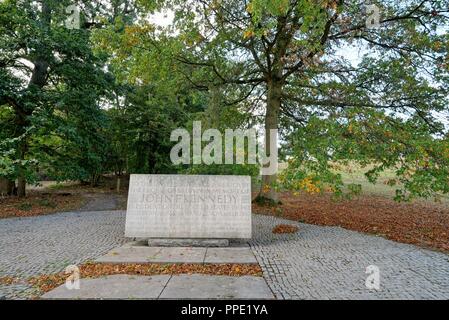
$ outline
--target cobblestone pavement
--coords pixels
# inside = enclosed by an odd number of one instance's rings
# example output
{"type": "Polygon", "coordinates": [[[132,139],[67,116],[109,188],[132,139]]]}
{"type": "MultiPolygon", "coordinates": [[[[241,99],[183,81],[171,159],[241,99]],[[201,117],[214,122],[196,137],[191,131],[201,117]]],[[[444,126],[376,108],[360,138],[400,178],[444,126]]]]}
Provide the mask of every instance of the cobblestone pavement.
{"type": "MultiPolygon", "coordinates": [[[[273,235],[271,229],[278,223],[296,223],[268,216],[255,215],[253,221],[253,239],[250,244],[264,272],[265,279],[276,296],[281,299],[393,299],[428,298],[449,299],[449,255],[426,250],[410,245],[397,243],[380,238],[335,227],[325,227],[302,224],[298,223],[299,233],[291,235],[273,235]],[[365,280],[369,275],[364,272],[369,265],[377,265],[380,270],[380,291],[369,291],[365,285],[365,280]]],[[[36,217],[0,219],[0,276],[17,276],[24,280],[31,276],[62,271],[68,264],[78,264],[98,257],[124,242],[124,219],[125,215],[123,211],[104,211],[102,212],[82,212],[62,213],[36,217]]],[[[24,282],[8,286],[0,284],[0,296],[4,295],[8,298],[25,298],[33,295],[33,291],[24,282]]]]}
{"type": "Polygon", "coordinates": [[[124,219],[125,215],[123,211],[103,211],[101,212],[70,212],[23,218],[14,218],[0,219],[0,277],[9,276],[19,277],[22,281],[13,285],[0,285],[0,296],[4,295],[8,298],[19,298],[28,297],[34,293],[25,281],[28,277],[47,273],[53,273],[63,271],[67,265],[81,263],[98,257],[124,242],[124,219]]]}
{"type": "Polygon", "coordinates": [[[449,299],[449,255],[419,248],[415,246],[393,242],[383,238],[360,233],[336,227],[327,227],[302,224],[269,216],[255,215],[253,221],[253,239],[250,243],[258,261],[264,271],[264,276],[272,290],[278,299],[449,299]],[[366,273],[366,267],[376,265],[380,272],[380,291],[369,290],[364,283],[371,273],[366,273]],[[300,230],[295,234],[274,234],[270,231],[278,223],[297,224],[300,230]]]}

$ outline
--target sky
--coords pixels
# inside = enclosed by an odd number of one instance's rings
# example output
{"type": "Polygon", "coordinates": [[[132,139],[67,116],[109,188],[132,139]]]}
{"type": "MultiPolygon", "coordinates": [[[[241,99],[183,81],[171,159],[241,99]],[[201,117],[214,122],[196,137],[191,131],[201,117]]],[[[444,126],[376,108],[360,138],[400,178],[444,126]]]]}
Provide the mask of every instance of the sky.
{"type": "Polygon", "coordinates": [[[174,15],[172,11],[165,11],[161,12],[158,12],[150,16],[149,21],[150,19],[150,22],[158,25],[162,27],[167,27],[173,21],[174,15]]]}

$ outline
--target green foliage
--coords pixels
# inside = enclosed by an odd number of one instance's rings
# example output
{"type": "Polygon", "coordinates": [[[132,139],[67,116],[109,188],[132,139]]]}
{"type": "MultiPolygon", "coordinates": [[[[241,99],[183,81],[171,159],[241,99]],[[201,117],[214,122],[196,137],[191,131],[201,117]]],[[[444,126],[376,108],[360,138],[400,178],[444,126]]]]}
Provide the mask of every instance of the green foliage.
{"type": "MultiPolygon", "coordinates": [[[[280,205],[281,203],[280,201],[276,202],[270,199],[268,199],[265,197],[257,196],[253,201],[253,203],[255,203],[261,206],[276,207],[280,205]]],[[[282,211],[281,211],[276,210],[276,213],[282,213],[282,211]]],[[[281,210],[281,208],[276,208],[279,209],[281,210]]]]}
{"type": "Polygon", "coordinates": [[[219,164],[206,165],[193,165],[189,168],[185,170],[185,173],[192,174],[199,174],[222,175],[248,175],[254,177],[258,176],[259,172],[259,167],[256,165],[241,164],[243,165],[235,164],[225,164],[217,165],[219,164]]]}
{"type": "Polygon", "coordinates": [[[73,179],[88,180],[104,171],[103,164],[107,156],[104,130],[107,120],[100,106],[101,99],[107,98],[108,91],[113,83],[113,78],[104,71],[104,58],[93,54],[89,30],[85,28],[77,29],[64,28],[65,8],[71,2],[67,1],[58,2],[46,0],[44,5],[48,8],[52,23],[48,22],[46,14],[38,7],[36,2],[18,4],[14,1],[5,1],[0,4],[0,30],[2,34],[0,55],[5,64],[0,64],[0,118],[2,125],[0,129],[0,136],[7,138],[0,147],[0,174],[10,179],[15,179],[22,175],[30,184],[34,181],[38,170],[57,180],[73,179]]]}
{"type": "Polygon", "coordinates": [[[84,8],[79,31],[64,28],[65,8],[71,1],[43,0],[52,13],[49,21],[37,1],[19,3],[14,0],[4,0],[0,4],[0,176],[13,180],[21,176],[32,182],[36,180],[38,171],[58,180],[75,179],[96,182],[102,173],[152,173],[245,174],[257,177],[259,168],[251,165],[173,166],[169,158],[171,147],[170,134],[173,129],[190,126],[193,120],[201,120],[206,128],[248,128],[264,124],[280,128],[282,143],[281,153],[289,165],[276,187],[313,192],[332,191],[337,195],[356,194],[361,191],[358,184],[344,184],[337,166],[355,163],[364,167],[367,180],[375,184],[381,172],[393,170],[396,175],[388,182],[397,189],[397,201],[449,192],[449,147],[447,122],[449,89],[449,23],[446,0],[373,1],[381,11],[380,27],[376,29],[366,27],[367,13],[359,1],[311,0],[222,0],[186,1],[182,0],[78,2],[84,8]],[[143,17],[163,9],[170,9],[174,14],[174,23],[167,28],[158,27],[143,17]],[[362,49],[358,63],[341,56],[341,48],[362,49]],[[274,111],[276,116],[268,120],[269,111],[274,111]],[[36,72],[38,66],[46,72],[36,72]]]}
{"type": "MultiPolygon", "coordinates": [[[[181,1],[167,1],[166,6],[174,8],[177,35],[164,34],[171,44],[176,40],[184,44],[185,50],[177,48],[173,58],[180,63],[179,69],[191,81],[199,87],[208,82],[221,89],[224,99],[235,98],[237,93],[243,98],[238,104],[240,109],[257,104],[276,83],[279,95],[266,102],[265,115],[276,106],[272,101],[280,105],[280,125],[283,141],[282,152],[289,161],[289,168],[281,177],[281,186],[311,192],[332,191],[339,195],[360,193],[360,185],[345,185],[334,166],[350,161],[364,166],[372,163],[375,168],[367,169],[366,178],[374,184],[380,172],[393,169],[396,173],[397,201],[449,192],[447,143],[448,131],[447,125],[449,82],[449,46],[447,1],[374,1],[381,13],[379,29],[367,27],[368,14],[359,1],[313,1],[255,0],[248,2],[235,0],[180,3],[181,1]],[[341,48],[362,49],[361,62],[356,63],[338,55],[341,48]]],[[[248,108],[247,121],[257,121],[255,109],[248,108]]],[[[152,37],[142,37],[139,41],[150,45],[152,37]]]]}
{"type": "Polygon", "coordinates": [[[186,94],[182,100],[172,99],[147,86],[135,87],[126,97],[127,104],[123,110],[111,110],[116,128],[116,134],[126,134],[126,139],[115,139],[120,144],[126,143],[127,152],[121,154],[126,156],[128,165],[127,172],[136,173],[174,173],[176,169],[172,165],[170,159],[170,151],[173,144],[170,140],[170,135],[171,131],[182,125],[188,116],[186,112],[189,108],[190,102],[186,94]]]}

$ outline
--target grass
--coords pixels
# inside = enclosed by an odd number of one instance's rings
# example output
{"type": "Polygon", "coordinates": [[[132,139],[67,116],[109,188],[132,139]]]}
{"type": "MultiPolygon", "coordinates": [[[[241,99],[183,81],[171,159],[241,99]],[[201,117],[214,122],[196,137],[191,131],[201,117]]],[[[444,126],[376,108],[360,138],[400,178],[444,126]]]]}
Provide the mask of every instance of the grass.
{"type": "Polygon", "coordinates": [[[61,183],[54,183],[56,184],[52,184],[47,187],[50,190],[59,191],[57,190],[62,190],[67,188],[69,187],[65,184],[61,183]]]}
{"type": "MultiPolygon", "coordinates": [[[[389,199],[393,199],[395,195],[395,191],[399,186],[390,186],[387,182],[392,179],[397,178],[393,169],[388,169],[381,173],[376,183],[370,183],[364,174],[374,166],[363,167],[357,164],[353,163],[347,166],[341,166],[341,169],[336,172],[341,173],[344,184],[360,184],[362,188],[362,195],[375,196],[381,196],[389,199]]],[[[416,199],[410,203],[417,203],[438,204],[449,208],[449,195],[439,195],[437,200],[434,198],[425,199],[425,198],[416,199]]]]}
{"type": "Polygon", "coordinates": [[[371,167],[366,167],[364,168],[359,165],[355,164],[351,164],[351,167],[347,166],[336,172],[341,174],[344,184],[359,184],[362,186],[362,190],[363,194],[372,195],[377,195],[384,196],[390,198],[394,198],[395,194],[396,187],[388,185],[387,181],[396,177],[393,170],[389,169],[381,173],[376,183],[369,182],[364,173],[371,169],[371,167]]]}

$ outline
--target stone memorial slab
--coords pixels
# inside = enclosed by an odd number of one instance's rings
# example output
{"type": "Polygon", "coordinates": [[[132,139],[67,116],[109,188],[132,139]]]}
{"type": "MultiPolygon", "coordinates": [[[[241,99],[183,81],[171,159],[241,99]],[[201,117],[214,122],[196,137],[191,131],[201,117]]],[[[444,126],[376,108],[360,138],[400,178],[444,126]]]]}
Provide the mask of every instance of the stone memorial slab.
{"type": "Polygon", "coordinates": [[[125,237],[148,238],[178,238],[235,239],[251,239],[251,181],[249,176],[187,175],[131,175],[126,217],[125,232],[125,237]]]}

